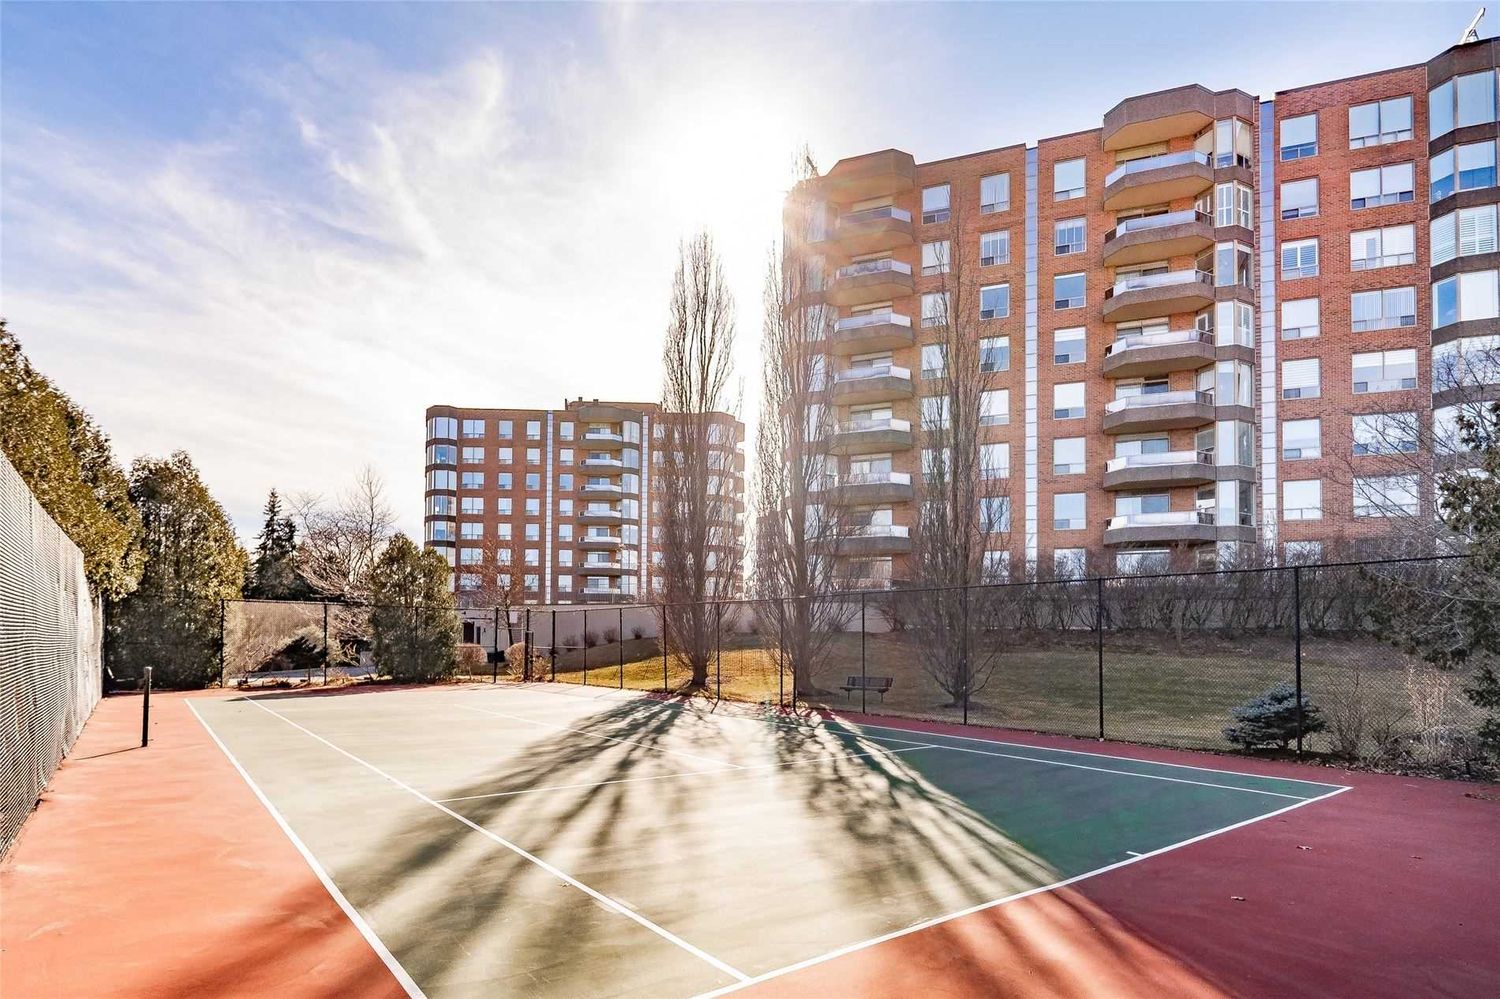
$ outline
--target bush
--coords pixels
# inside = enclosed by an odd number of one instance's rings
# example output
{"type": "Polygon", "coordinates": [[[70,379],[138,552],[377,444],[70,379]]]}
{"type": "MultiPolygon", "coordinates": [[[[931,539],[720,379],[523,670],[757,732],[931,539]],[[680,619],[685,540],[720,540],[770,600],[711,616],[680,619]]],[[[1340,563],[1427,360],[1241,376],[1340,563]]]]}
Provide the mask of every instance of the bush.
{"type": "Polygon", "coordinates": [[[639,625],[634,625],[631,630],[632,636],[635,640],[641,640],[644,636],[644,628],[639,625]]]}
{"type": "Polygon", "coordinates": [[[609,627],[603,631],[603,639],[606,644],[610,644],[618,642],[620,636],[617,628],[609,627]]]}
{"type": "MultiPolygon", "coordinates": [[[[525,676],[528,672],[525,662],[527,646],[525,642],[518,642],[509,646],[505,651],[504,656],[508,671],[512,676],[525,676]]],[[[533,664],[535,663],[535,656],[532,656],[533,664]]]]}
{"type": "Polygon", "coordinates": [[[600,636],[599,632],[590,630],[585,633],[584,638],[584,644],[585,648],[592,648],[600,645],[600,636]]]}
{"type": "Polygon", "coordinates": [[[458,673],[472,675],[485,672],[484,668],[487,664],[486,650],[482,646],[475,644],[462,644],[457,648],[458,673]]]}
{"type": "MultiPolygon", "coordinates": [[[[1230,710],[1230,716],[1237,723],[1222,730],[1226,740],[1247,750],[1274,745],[1284,749],[1298,736],[1298,708],[1296,691],[1290,683],[1280,682],[1250,701],[1230,710]]],[[[1302,734],[1307,735],[1323,730],[1326,725],[1320,708],[1314,706],[1304,691],[1301,698],[1302,734]]]]}

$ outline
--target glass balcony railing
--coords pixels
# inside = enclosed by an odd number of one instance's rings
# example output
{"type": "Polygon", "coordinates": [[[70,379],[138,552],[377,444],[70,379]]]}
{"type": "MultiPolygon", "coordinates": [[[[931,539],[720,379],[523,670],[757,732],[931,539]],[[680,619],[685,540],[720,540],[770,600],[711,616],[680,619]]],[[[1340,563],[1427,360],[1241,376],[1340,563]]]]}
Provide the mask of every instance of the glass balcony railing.
{"type": "Polygon", "coordinates": [[[911,380],[911,371],[907,368],[891,364],[874,364],[837,371],[835,375],[835,383],[846,383],[886,377],[911,380]]]}
{"type": "Polygon", "coordinates": [[[1105,348],[1105,357],[1115,356],[1126,351],[1143,348],[1201,342],[1213,343],[1213,332],[1193,329],[1144,333],[1126,334],[1119,337],[1105,348]]]}
{"type": "Polygon", "coordinates": [[[602,441],[619,443],[624,441],[624,437],[621,433],[613,432],[589,430],[584,433],[581,439],[584,441],[602,441]]]}
{"type": "Polygon", "coordinates": [[[1112,288],[1107,290],[1106,296],[1110,297],[1130,292],[1195,283],[1213,284],[1213,277],[1208,271],[1193,270],[1168,271],[1151,274],[1131,275],[1117,280],[1112,288]]]}
{"type": "Polygon", "coordinates": [[[1167,405],[1204,404],[1213,405],[1213,393],[1188,390],[1179,391],[1148,393],[1112,400],[1105,407],[1105,413],[1114,413],[1123,411],[1167,405]]]}
{"type": "Polygon", "coordinates": [[[882,485],[887,484],[910,485],[912,480],[910,473],[891,471],[878,472],[851,473],[843,477],[843,484],[851,486],[858,485],[882,485]]]}
{"type": "Polygon", "coordinates": [[[866,328],[881,325],[893,325],[911,328],[911,320],[909,316],[892,313],[878,313],[841,317],[835,323],[835,331],[840,332],[866,328]]]}
{"type": "Polygon", "coordinates": [[[883,431],[910,432],[912,424],[907,419],[871,419],[847,421],[838,425],[835,433],[848,434],[883,431]]]}
{"type": "Polygon", "coordinates": [[[913,220],[910,212],[893,206],[879,206],[873,208],[847,213],[839,217],[838,226],[854,226],[887,220],[892,220],[909,223],[913,220]]]}
{"type": "Polygon", "coordinates": [[[1212,450],[1186,450],[1119,456],[1106,462],[1106,471],[1112,472],[1128,468],[1169,466],[1196,463],[1213,464],[1213,454],[1212,450]]]}
{"type": "Polygon", "coordinates": [[[840,532],[842,536],[852,538],[909,538],[909,527],[904,525],[882,524],[851,525],[840,532]]]}
{"type": "Polygon", "coordinates": [[[1106,525],[1107,531],[1133,527],[1214,525],[1216,521],[1215,512],[1211,510],[1190,510],[1118,515],[1109,519],[1106,525]]]}
{"type": "Polygon", "coordinates": [[[1108,186],[1123,178],[1134,174],[1177,165],[1194,163],[1208,166],[1212,161],[1208,154],[1192,150],[1163,154],[1130,161],[1119,166],[1105,177],[1105,185],[1108,186]]]}
{"type": "Polygon", "coordinates": [[[1212,219],[1208,213],[1194,210],[1182,210],[1158,215],[1127,219],[1120,222],[1104,235],[1105,242],[1130,233],[1152,230],[1186,223],[1201,222],[1210,223],[1212,219]]]}
{"type": "Polygon", "coordinates": [[[913,273],[911,266],[899,260],[884,258],[875,260],[859,261],[839,268],[835,275],[838,280],[845,280],[856,277],[870,274],[893,273],[909,276],[913,273]]]}

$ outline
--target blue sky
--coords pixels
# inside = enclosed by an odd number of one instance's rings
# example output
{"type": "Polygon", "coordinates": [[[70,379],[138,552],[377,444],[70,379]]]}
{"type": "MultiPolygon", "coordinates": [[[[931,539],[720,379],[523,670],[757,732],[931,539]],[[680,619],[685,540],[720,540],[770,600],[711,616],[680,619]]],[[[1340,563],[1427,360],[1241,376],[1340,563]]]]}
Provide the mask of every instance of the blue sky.
{"type": "Polygon", "coordinates": [[[754,417],[761,277],[794,147],[806,141],[823,167],[846,155],[897,145],[924,161],[1090,127],[1121,97],[1190,82],[1260,93],[1427,59],[1455,41],[1476,4],[910,4],[2,4],[0,14],[0,308],[36,362],[103,421],[123,457],[188,448],[248,540],[267,488],[333,495],[366,463],[383,473],[405,530],[420,530],[422,412],[427,404],[558,406],[566,395],[652,399],[675,245],[702,224],[715,230],[738,298],[745,416],[754,417]]]}

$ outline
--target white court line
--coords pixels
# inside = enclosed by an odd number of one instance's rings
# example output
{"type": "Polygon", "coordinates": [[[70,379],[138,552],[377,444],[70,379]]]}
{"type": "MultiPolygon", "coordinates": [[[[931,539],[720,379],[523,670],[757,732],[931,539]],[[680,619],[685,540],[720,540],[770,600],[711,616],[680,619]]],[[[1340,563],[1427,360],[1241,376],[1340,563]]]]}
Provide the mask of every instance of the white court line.
{"type": "Polygon", "coordinates": [[[701,763],[711,763],[728,769],[739,769],[740,765],[716,759],[664,748],[640,742],[597,734],[584,729],[574,728],[470,705],[458,705],[466,710],[502,717],[559,731],[576,733],[590,738],[628,745],[666,754],[695,760],[701,763]]]}
{"type": "Polygon", "coordinates": [[[591,897],[605,907],[629,919],[740,982],[748,982],[749,976],[679,937],[636,912],[626,905],[592,888],[517,845],[472,821],[363,759],[351,753],[287,717],[267,707],[257,698],[243,698],[247,702],[259,708],[369,770],[394,785],[538,867],[591,897]]]}
{"type": "Polygon", "coordinates": [[[185,702],[192,713],[301,855],[329,894],[396,979],[411,999],[426,999],[425,994],[336,885],[321,864],[229,749],[198,712],[191,700],[185,702]]]}
{"type": "MultiPolygon", "coordinates": [[[[443,803],[513,796],[525,794],[559,790],[591,788],[609,785],[711,775],[729,776],[730,771],[715,769],[673,773],[559,785],[552,785],[508,791],[441,799],[435,799],[443,803]]],[[[884,753],[871,752],[847,754],[831,754],[769,764],[746,765],[735,768],[735,772],[749,773],[796,766],[823,761],[841,759],[851,759],[911,752],[918,749],[942,748],[931,744],[913,744],[904,749],[892,749],[884,753]]],[[[872,740],[885,738],[872,735],[872,740]]],[[[906,740],[889,740],[901,742],[906,740]]]]}
{"type": "Polygon", "coordinates": [[[1237,829],[1343,793],[1351,788],[1341,787],[1321,796],[1302,799],[1293,804],[1188,839],[1043,886],[1023,891],[915,924],[880,936],[832,950],[824,954],[768,972],[730,986],[699,994],[693,999],[708,999],[733,993],[760,983],[798,971],[966,916],[1035,895],[1056,890],[1079,882],[1237,829]]]}

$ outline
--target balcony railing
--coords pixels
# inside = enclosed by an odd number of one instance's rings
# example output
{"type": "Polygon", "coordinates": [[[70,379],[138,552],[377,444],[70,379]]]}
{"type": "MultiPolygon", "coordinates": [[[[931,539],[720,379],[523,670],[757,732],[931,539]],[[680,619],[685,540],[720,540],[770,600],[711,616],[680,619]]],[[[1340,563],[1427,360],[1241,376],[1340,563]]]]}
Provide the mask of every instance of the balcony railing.
{"type": "Polygon", "coordinates": [[[847,421],[837,425],[835,432],[842,434],[883,431],[911,432],[911,424],[909,420],[889,418],[891,419],[868,419],[847,421]]]}
{"type": "Polygon", "coordinates": [[[1162,527],[1169,526],[1214,525],[1216,520],[1215,512],[1211,510],[1190,510],[1118,515],[1109,519],[1106,525],[1106,530],[1113,530],[1136,527],[1162,527]]]}
{"type": "Polygon", "coordinates": [[[882,485],[887,484],[910,485],[912,480],[910,473],[891,471],[880,472],[852,473],[843,477],[842,484],[847,486],[860,485],[882,485]]]}
{"type": "Polygon", "coordinates": [[[1119,166],[1105,177],[1105,186],[1112,185],[1121,178],[1137,173],[1183,164],[1195,163],[1210,166],[1211,160],[1208,154],[1196,151],[1179,151],[1130,161],[1119,166]]]}
{"type": "Polygon", "coordinates": [[[852,382],[870,379],[889,377],[911,380],[911,371],[907,368],[890,364],[876,364],[850,368],[835,372],[835,383],[846,382],[852,382]]]}
{"type": "Polygon", "coordinates": [[[601,441],[618,443],[622,443],[625,439],[623,434],[613,432],[593,431],[587,431],[582,435],[581,440],[586,441],[601,441]]]}
{"type": "Polygon", "coordinates": [[[622,543],[622,539],[620,535],[604,534],[583,534],[579,540],[582,545],[599,544],[618,545],[622,543]]]}
{"type": "Polygon", "coordinates": [[[850,316],[839,318],[835,323],[835,332],[842,332],[881,325],[895,325],[911,328],[911,318],[905,315],[889,313],[850,316]]]}
{"type": "Polygon", "coordinates": [[[873,260],[859,261],[839,268],[836,275],[837,279],[847,279],[867,274],[886,273],[912,274],[911,266],[901,261],[887,258],[873,260]]]}
{"type": "Polygon", "coordinates": [[[1116,356],[1126,351],[1143,348],[1200,342],[1212,343],[1214,336],[1213,332],[1195,329],[1188,329],[1146,333],[1124,334],[1105,347],[1105,357],[1116,356]]]}
{"type": "Polygon", "coordinates": [[[1213,284],[1213,278],[1209,272],[1193,269],[1191,270],[1169,271],[1151,274],[1127,276],[1116,281],[1113,287],[1106,292],[1106,298],[1130,292],[1194,283],[1213,284]]]}
{"type": "Polygon", "coordinates": [[[880,206],[844,214],[838,217],[838,225],[856,225],[889,219],[909,223],[912,219],[910,212],[893,206],[880,206]]]}
{"type": "Polygon", "coordinates": [[[1133,409],[1167,405],[1190,404],[1213,404],[1213,393],[1188,390],[1168,392],[1148,393],[1113,400],[1106,404],[1105,413],[1113,413],[1133,409]]]}
{"type": "Polygon", "coordinates": [[[855,538],[909,538],[909,527],[904,525],[880,524],[853,525],[838,532],[844,537],[855,538]]]}
{"type": "Polygon", "coordinates": [[[592,570],[598,571],[609,570],[619,570],[623,568],[623,563],[617,561],[588,561],[582,562],[579,566],[580,570],[585,574],[592,570]]]}
{"type": "Polygon", "coordinates": [[[1211,216],[1207,213],[1189,209],[1157,215],[1127,219],[1120,222],[1103,236],[1106,242],[1129,233],[1144,231],[1193,222],[1212,222],[1211,216]]]}
{"type": "Polygon", "coordinates": [[[1185,450],[1121,456],[1108,460],[1106,464],[1106,471],[1112,472],[1127,468],[1165,466],[1198,463],[1213,464],[1213,450],[1185,450]]]}

